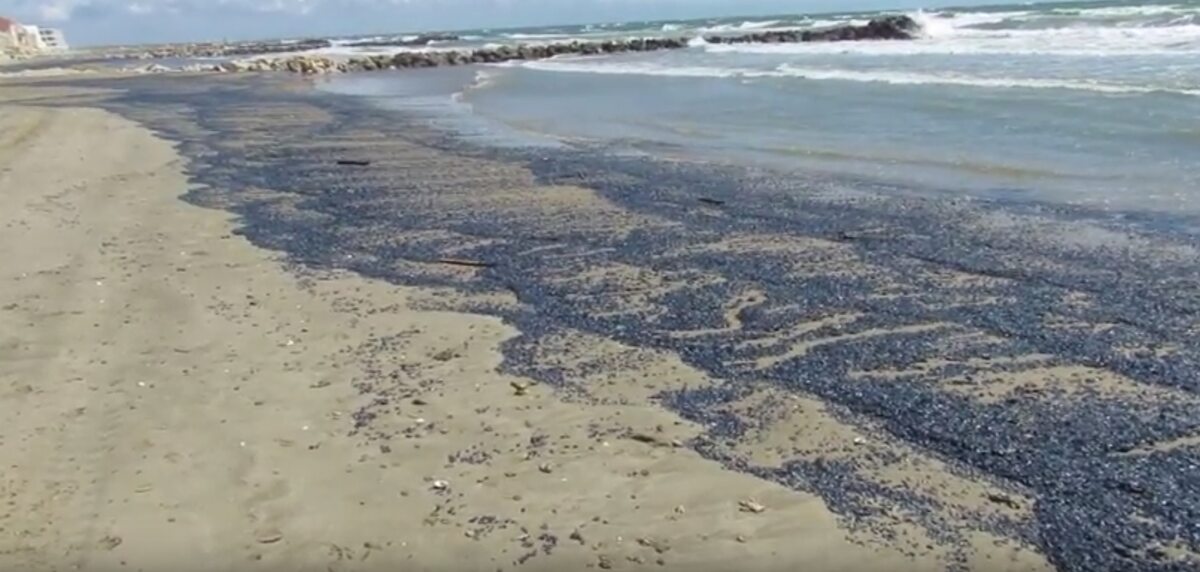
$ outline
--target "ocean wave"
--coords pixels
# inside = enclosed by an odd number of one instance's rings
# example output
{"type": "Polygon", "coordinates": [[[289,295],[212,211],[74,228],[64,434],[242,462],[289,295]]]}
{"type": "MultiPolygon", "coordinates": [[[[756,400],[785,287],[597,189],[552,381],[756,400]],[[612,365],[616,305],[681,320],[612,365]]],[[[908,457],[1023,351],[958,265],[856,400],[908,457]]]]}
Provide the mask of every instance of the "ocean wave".
{"type": "Polygon", "coordinates": [[[761,77],[778,76],[777,72],[766,70],[696,66],[679,66],[669,67],[646,63],[608,63],[594,58],[566,58],[518,62],[506,62],[497,66],[513,67],[550,72],[599,74],[610,75],[638,75],[680,77],[703,77],[722,78],[748,76],[761,77]]]}
{"type": "Polygon", "coordinates": [[[413,42],[421,37],[418,35],[391,35],[387,36],[380,36],[362,37],[350,39],[341,39],[331,40],[330,43],[333,47],[353,47],[371,43],[390,42],[413,42]]]}
{"type": "Polygon", "coordinates": [[[1056,8],[1049,10],[1050,14],[1080,17],[1105,18],[1130,18],[1146,16],[1156,16],[1165,14],[1192,13],[1199,11],[1196,6],[1172,5],[1157,5],[1151,4],[1138,6],[1116,6],[1092,8],[1056,8]]]}
{"type": "Polygon", "coordinates": [[[504,37],[519,40],[559,39],[567,37],[567,34],[557,33],[537,34],[539,33],[507,33],[501,35],[504,37]]]}
{"type": "Polygon", "coordinates": [[[467,100],[471,94],[488,89],[496,85],[497,82],[504,72],[497,70],[486,68],[477,70],[472,82],[450,96],[455,103],[470,105],[467,100]]]}
{"type": "Polygon", "coordinates": [[[1127,6],[1064,8],[999,12],[963,12],[941,11],[928,14],[919,11],[916,16],[937,35],[970,29],[1002,31],[1007,30],[1041,30],[1103,28],[1121,29],[1170,27],[1195,23],[1200,15],[1200,6],[1166,5],[1145,5],[1141,6],[1127,6]]]}
{"type": "Polygon", "coordinates": [[[59,67],[51,68],[29,69],[11,72],[4,72],[0,71],[0,78],[33,78],[54,77],[93,73],[89,70],[59,67]]]}
{"type": "Polygon", "coordinates": [[[1008,77],[988,77],[941,73],[927,73],[898,71],[807,68],[784,64],[772,69],[763,69],[707,66],[686,66],[670,67],[646,63],[610,63],[594,57],[524,62],[509,66],[549,72],[706,78],[788,78],[818,81],[844,81],[862,83],[882,83],[896,85],[939,85],[999,89],[1048,89],[1085,91],[1118,95],[1139,95],[1161,93],[1200,97],[1200,90],[1173,87],[1133,85],[1083,80],[1008,77]]]}
{"type": "Polygon", "coordinates": [[[443,52],[461,50],[457,47],[444,45],[410,46],[372,46],[340,45],[334,44],[327,48],[322,48],[300,52],[283,52],[255,57],[258,59],[283,59],[300,55],[322,56],[336,58],[348,58],[358,56],[371,56],[394,55],[405,53],[443,52]]]}
{"type": "Polygon", "coordinates": [[[836,18],[832,19],[811,20],[807,19],[796,23],[801,27],[812,28],[816,29],[843,26],[862,26],[867,25],[871,20],[867,18],[836,18]]]}
{"type": "Polygon", "coordinates": [[[921,27],[923,35],[928,38],[951,37],[959,34],[960,30],[1019,19],[1027,17],[1034,13],[1027,11],[993,12],[979,13],[928,12],[920,10],[909,14],[921,27]]]}
{"type": "Polygon", "coordinates": [[[1200,89],[1185,89],[1170,87],[1132,85],[1084,80],[1002,77],[987,77],[950,74],[810,68],[804,68],[782,63],[776,70],[785,76],[816,80],[833,80],[901,85],[949,85],[965,87],[1016,89],[1047,89],[1074,90],[1113,94],[1137,94],[1170,93],[1200,97],[1200,89]]]}
{"type": "Polygon", "coordinates": [[[935,54],[1036,55],[1091,56],[1188,54],[1200,51],[1200,25],[1178,25],[1170,27],[1141,28],[1088,27],[1031,30],[1015,29],[997,30],[972,28],[989,19],[982,16],[967,18],[961,16],[947,17],[919,12],[914,16],[923,27],[923,35],[919,40],[900,42],[878,42],[874,41],[829,43],[712,45],[705,49],[715,53],[773,54],[779,55],[830,54],[886,55],[935,54]]]}
{"type": "Polygon", "coordinates": [[[702,33],[716,33],[733,32],[755,30],[761,30],[778,27],[784,22],[780,20],[768,20],[766,21],[744,21],[739,24],[722,24],[705,27],[700,28],[698,31],[702,33]]]}

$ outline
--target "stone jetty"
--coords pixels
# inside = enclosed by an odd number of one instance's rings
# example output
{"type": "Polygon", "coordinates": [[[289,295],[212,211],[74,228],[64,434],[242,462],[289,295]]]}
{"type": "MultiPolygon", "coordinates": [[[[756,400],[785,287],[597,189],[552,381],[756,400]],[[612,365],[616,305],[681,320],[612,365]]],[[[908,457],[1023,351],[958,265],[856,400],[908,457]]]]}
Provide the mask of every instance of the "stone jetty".
{"type": "MultiPolygon", "coordinates": [[[[190,66],[186,71],[252,72],[281,71],[310,75],[330,73],[440,67],[543,59],[567,55],[596,55],[681,49],[691,45],[692,37],[668,37],[664,38],[640,38],[511,45],[475,49],[414,51],[370,56],[342,57],[312,54],[287,57],[243,59],[202,66],[190,66]]],[[[702,39],[713,44],[782,43],[915,39],[920,30],[919,24],[908,16],[898,15],[874,19],[864,25],[849,25],[817,30],[778,30],[739,35],[711,35],[702,39]]],[[[186,54],[175,54],[174,58],[197,54],[194,50],[186,54]]]]}

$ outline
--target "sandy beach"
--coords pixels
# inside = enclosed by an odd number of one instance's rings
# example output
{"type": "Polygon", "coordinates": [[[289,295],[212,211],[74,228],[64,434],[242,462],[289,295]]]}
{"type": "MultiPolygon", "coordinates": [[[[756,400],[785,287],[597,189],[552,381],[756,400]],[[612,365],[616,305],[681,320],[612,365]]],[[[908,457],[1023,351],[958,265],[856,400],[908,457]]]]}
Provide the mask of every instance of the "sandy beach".
{"type": "MultiPolygon", "coordinates": [[[[494,317],[420,309],[461,291],[396,285],[346,272],[307,272],[241,237],[235,217],[180,200],[197,186],[175,146],[134,122],[86,103],[105,99],[105,92],[12,83],[0,88],[0,258],[0,361],[1,413],[7,421],[0,448],[5,471],[0,568],[27,570],[566,570],[570,569],[935,570],[957,563],[986,570],[1028,570],[1048,567],[1034,548],[981,532],[972,533],[967,552],[883,505],[872,527],[851,527],[819,497],[726,468],[683,445],[702,431],[648,398],[665,387],[702,387],[714,381],[665,352],[584,338],[590,360],[619,355],[625,365],[595,370],[591,384],[607,400],[600,405],[501,370],[500,345],[518,333],[494,317]]],[[[955,471],[928,454],[847,422],[821,401],[793,396],[787,411],[740,446],[770,464],[773,438],[804,446],[810,456],[857,456],[879,468],[878,479],[926,488],[952,516],[962,507],[1020,516],[1031,504],[1017,495],[997,504],[992,482],[955,471]]],[[[617,209],[589,190],[562,189],[562,208],[617,209]]],[[[549,348],[547,360],[582,358],[549,348]]]]}
{"type": "Polygon", "coordinates": [[[744,14],[760,3],[504,2],[477,0],[478,10],[371,0],[145,2],[120,10],[99,0],[0,6],[0,49],[25,58],[0,63],[0,356],[1,570],[525,571],[600,570],[1195,572],[1200,563],[1200,138],[1200,0],[1052,2],[896,10],[797,13],[815,5],[779,4],[782,15],[744,14]]]}
{"type": "MultiPolygon", "coordinates": [[[[504,147],[455,131],[428,106],[387,108],[323,90],[323,80],[271,75],[91,75],[0,79],[0,260],[0,406],[9,422],[0,441],[8,506],[0,517],[0,567],[27,570],[657,570],[1186,570],[1196,565],[1192,466],[1197,440],[1196,279],[1200,247],[1187,231],[1147,216],[1119,220],[1084,208],[920,195],[806,174],[702,160],[615,153],[592,147],[504,147]]],[[[396,72],[413,84],[443,76],[396,72]]]]}

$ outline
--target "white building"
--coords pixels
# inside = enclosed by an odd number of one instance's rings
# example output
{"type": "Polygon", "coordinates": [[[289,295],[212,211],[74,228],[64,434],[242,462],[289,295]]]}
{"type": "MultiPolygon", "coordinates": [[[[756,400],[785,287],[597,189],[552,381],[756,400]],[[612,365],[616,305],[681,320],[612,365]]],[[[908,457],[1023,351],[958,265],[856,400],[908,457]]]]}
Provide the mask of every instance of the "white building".
{"type": "Polygon", "coordinates": [[[22,39],[21,44],[25,47],[34,51],[39,52],[43,51],[44,47],[41,40],[39,27],[34,25],[29,25],[17,24],[20,30],[19,34],[22,39]]]}
{"type": "Polygon", "coordinates": [[[41,42],[43,50],[51,52],[60,52],[68,50],[69,48],[62,30],[54,28],[41,28],[37,31],[41,42]]]}
{"type": "Polygon", "coordinates": [[[0,17],[0,52],[10,52],[30,54],[67,51],[68,47],[63,34],[61,30],[21,24],[9,19],[0,17]]]}

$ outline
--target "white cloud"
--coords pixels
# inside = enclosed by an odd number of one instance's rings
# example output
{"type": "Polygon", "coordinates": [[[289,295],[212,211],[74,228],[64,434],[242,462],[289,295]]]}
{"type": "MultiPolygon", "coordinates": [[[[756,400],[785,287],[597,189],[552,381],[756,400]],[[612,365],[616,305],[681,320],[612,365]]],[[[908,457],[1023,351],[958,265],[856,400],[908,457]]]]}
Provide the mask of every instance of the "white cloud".
{"type": "Polygon", "coordinates": [[[355,3],[395,3],[395,0],[380,0],[376,2],[369,0],[11,0],[16,4],[10,7],[8,0],[0,0],[0,13],[11,13],[28,19],[33,18],[49,22],[70,21],[75,14],[88,10],[94,13],[125,13],[134,15],[167,14],[229,10],[265,13],[281,13],[308,14],[320,4],[355,3]]]}
{"type": "MultiPolygon", "coordinates": [[[[62,27],[74,45],[362,34],[505,27],[624,20],[668,19],[724,14],[737,15],[804,11],[810,9],[849,9],[853,6],[914,3],[922,0],[0,0],[0,14],[16,17],[18,21],[62,27]]],[[[936,2],[977,3],[987,0],[932,0],[936,2]]]]}
{"type": "Polygon", "coordinates": [[[59,22],[69,20],[75,8],[81,2],[78,0],[46,0],[39,3],[38,14],[41,19],[50,22],[59,22]]]}

